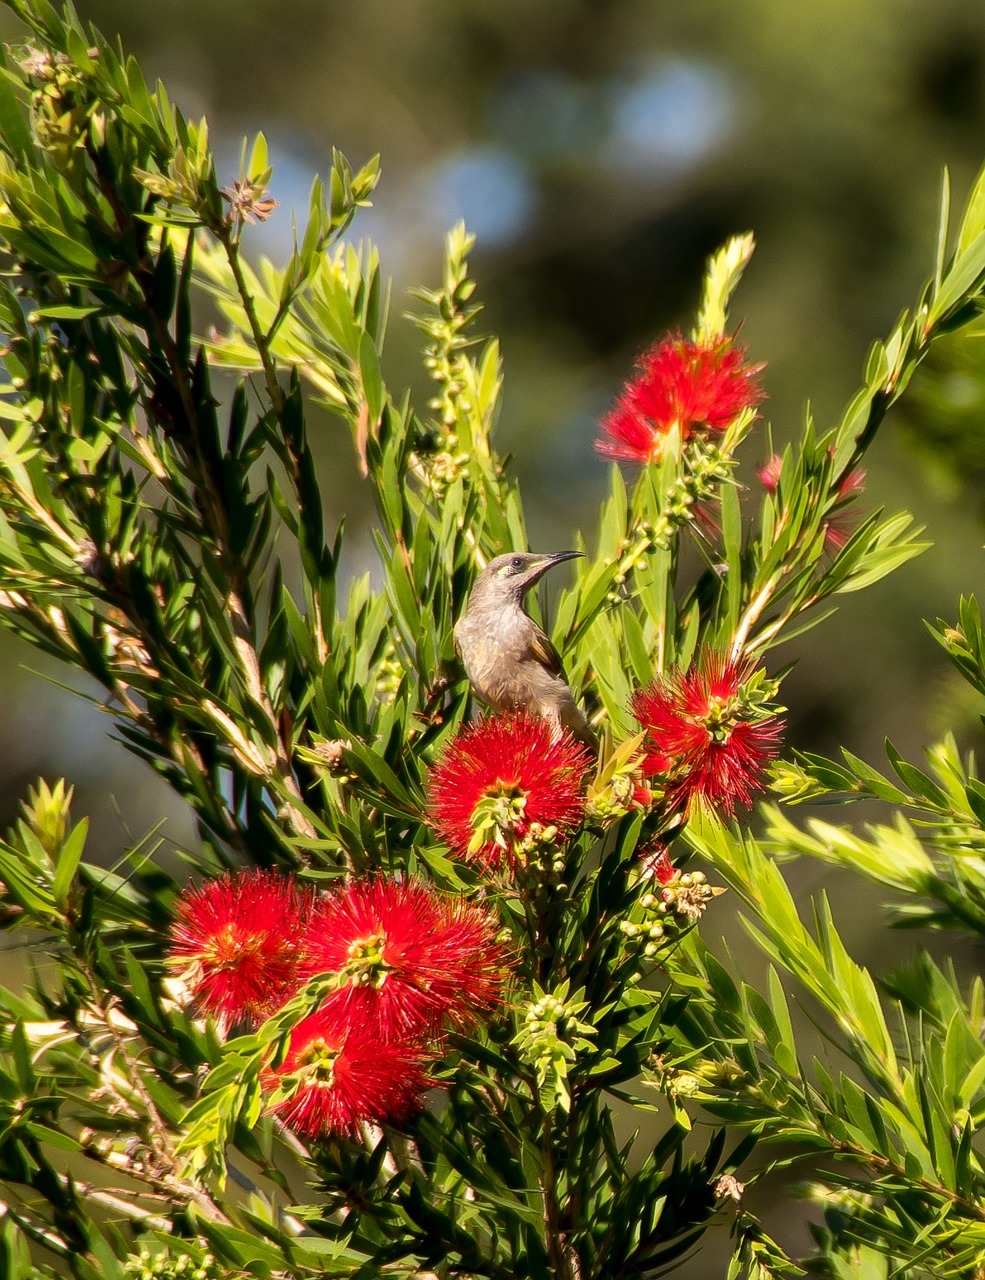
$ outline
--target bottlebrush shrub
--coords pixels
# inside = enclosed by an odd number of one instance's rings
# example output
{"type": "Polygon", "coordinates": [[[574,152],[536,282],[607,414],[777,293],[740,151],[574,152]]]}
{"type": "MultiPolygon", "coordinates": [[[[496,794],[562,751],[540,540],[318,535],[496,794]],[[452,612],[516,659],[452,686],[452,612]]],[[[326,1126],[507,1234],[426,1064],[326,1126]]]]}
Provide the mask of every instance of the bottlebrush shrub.
{"type": "MultiPolygon", "coordinates": [[[[985,1270],[981,994],[922,953],[880,983],[850,956],[822,899],[805,924],[782,877],[784,859],[811,855],[892,889],[908,926],[985,932],[984,787],[947,737],[918,770],[890,747],[888,767],[784,752],[778,644],[821,621],[836,597],[878,581],[921,550],[906,514],[871,509],[861,466],[889,410],[938,336],[971,341],[985,300],[985,178],[978,181],[956,228],[941,227],[931,281],[870,359],[841,420],[777,449],[758,425],[770,379],[759,352],[740,346],[727,312],[754,243],[739,235],[711,258],[693,326],[653,341],[598,429],[610,493],[552,613],[551,638],[603,744],[598,758],[530,716],[491,717],[474,706],[451,637],[481,565],[526,541],[521,490],[495,446],[500,349],[477,335],[465,229],[449,233],[443,280],[418,294],[418,324],[434,394],[424,407],[385,385],[379,364],[387,293],[375,249],[347,235],[377,183],[375,161],[356,171],[337,153],[285,265],[248,263],[240,237],[278,198],[262,135],[244,148],[241,171],[220,187],[204,126],[189,121],[97,32],[39,0],[6,0],[27,31],[0,78],[0,327],[4,344],[0,458],[0,623],[102,685],[118,736],[186,799],[200,823],[189,884],[177,885],[141,843],[110,871],[89,853],[65,783],[38,784],[0,847],[3,924],[50,957],[18,991],[0,991],[0,1273],[15,1280],[70,1273],[84,1280],[144,1275],[630,1280],[659,1274],[698,1249],[707,1228],[728,1223],[735,1248],[728,1275],[789,1276],[806,1260],[826,1274],[973,1276],[985,1270]],[[377,509],[381,588],[340,577],[341,513],[326,514],[306,427],[304,390],[335,414],[377,509]],[[814,1216],[815,1257],[791,1260],[751,1212],[746,1188],[775,1166],[800,1162],[814,1216]],[[741,908],[770,967],[762,991],[708,951],[701,934],[741,908]],[[859,832],[830,821],[832,801],[862,796],[895,809],[892,822],[859,832]],[[823,1059],[790,1017],[793,994],[826,1037],[823,1059]],[[825,799],[829,821],[795,822],[790,804],[825,799]],[[220,312],[221,326],[195,331],[200,293],[220,312]]],[[[967,598],[934,635],[973,690],[985,694],[985,645],[977,602],[967,598]]]]}

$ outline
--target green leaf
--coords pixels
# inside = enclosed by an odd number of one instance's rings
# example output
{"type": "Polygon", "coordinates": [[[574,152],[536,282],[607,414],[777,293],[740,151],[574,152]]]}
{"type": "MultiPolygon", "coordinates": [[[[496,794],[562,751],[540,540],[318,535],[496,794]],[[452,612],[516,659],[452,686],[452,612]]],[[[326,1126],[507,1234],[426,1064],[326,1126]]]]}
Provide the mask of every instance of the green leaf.
{"type": "Polygon", "coordinates": [[[773,1052],[780,1069],[793,1076],[799,1075],[799,1067],[792,1025],[785,995],[775,967],[770,964],[769,971],[769,983],[770,1001],[779,1034],[779,1038],[773,1046],[773,1052]]]}
{"type": "Polygon", "coordinates": [[[985,233],[985,166],[979,172],[972,187],[963,215],[959,230],[956,251],[959,255],[966,253],[971,245],[981,234],[985,233]]]}
{"type": "Polygon", "coordinates": [[[947,318],[950,312],[962,303],[985,272],[985,231],[982,231],[962,249],[957,253],[941,283],[941,287],[929,309],[928,324],[937,325],[947,318]]]}
{"type": "Polygon", "coordinates": [[[8,73],[4,72],[0,77],[0,137],[3,149],[16,158],[28,163],[34,152],[34,144],[24,109],[14,92],[8,73]]]}
{"type": "Polygon", "coordinates": [[[77,1152],[81,1150],[79,1142],[65,1133],[34,1121],[29,1121],[24,1128],[34,1137],[48,1145],[64,1151],[77,1152]]]}
{"type": "Polygon", "coordinates": [[[82,320],[92,316],[106,313],[106,307],[98,305],[69,305],[52,305],[38,308],[37,313],[41,318],[60,320],[82,320]]]}
{"type": "MultiPolygon", "coordinates": [[[[944,272],[945,259],[949,219],[950,197],[949,173],[946,166],[943,171],[936,255],[935,256],[934,283],[933,292],[935,296],[939,293],[944,272]]],[[[959,252],[963,251],[959,236],[959,252]]]]}
{"type": "Polygon", "coordinates": [[[37,1079],[31,1057],[31,1051],[22,1020],[18,1020],[14,1025],[11,1032],[11,1047],[13,1051],[13,1064],[16,1074],[17,1082],[25,1098],[31,1098],[37,1090],[37,1079]]]}
{"type": "Polygon", "coordinates": [[[53,893],[56,904],[61,911],[66,909],[70,888],[83,853],[88,833],[88,821],[84,818],[75,826],[62,845],[56,860],[53,884],[53,893]]]}

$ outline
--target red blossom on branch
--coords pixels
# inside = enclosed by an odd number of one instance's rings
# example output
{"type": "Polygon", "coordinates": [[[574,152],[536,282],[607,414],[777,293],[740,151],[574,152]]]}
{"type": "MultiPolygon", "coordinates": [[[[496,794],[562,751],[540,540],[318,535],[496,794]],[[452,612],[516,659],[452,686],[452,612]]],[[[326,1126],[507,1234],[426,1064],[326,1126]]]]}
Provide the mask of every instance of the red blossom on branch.
{"type": "Polygon", "coordinates": [[[764,488],[771,494],[775,493],[779,485],[783,459],[780,455],[774,453],[756,469],[756,473],[764,488]]]}
{"type": "Polygon", "coordinates": [[[764,787],[766,766],[776,756],[783,717],[748,697],[742,689],[752,673],[750,664],[739,664],[718,653],[708,650],[696,665],[685,672],[658,679],[633,697],[633,712],[645,732],[643,773],[664,783],[666,801],[672,810],[686,809],[696,797],[700,797],[730,816],[738,805],[750,805],[753,795],[764,787]]]}
{"type": "Polygon", "coordinates": [[[744,364],[745,348],[726,336],[702,344],[673,334],[652,346],[638,361],[638,373],[625,386],[612,410],[601,421],[602,436],[595,446],[604,457],[642,463],[660,460],[668,434],[676,427],[682,441],[702,431],[723,432],[744,410],[756,407],[765,395],[755,379],[764,366],[744,364]]]}
{"type": "Polygon", "coordinates": [[[181,963],[195,1000],[225,1027],[243,1018],[257,1025],[283,1004],[297,989],[298,943],[315,899],[312,891],[287,874],[267,870],[249,869],[187,888],[179,898],[171,931],[170,959],[181,963]]]}
{"type": "MultiPolygon", "coordinates": [[[[825,549],[834,554],[845,545],[854,531],[855,522],[847,508],[858,495],[865,490],[866,474],[864,468],[854,468],[845,475],[838,484],[836,501],[823,525],[825,549]]],[[[757,474],[765,489],[772,494],[778,488],[782,466],[782,458],[774,453],[757,468],[757,474]]]]}
{"type": "Polygon", "coordinates": [[[837,487],[837,501],[825,523],[825,548],[832,552],[837,552],[847,543],[855,529],[856,521],[847,506],[865,489],[866,473],[863,468],[855,468],[846,474],[837,487]]]}
{"type": "Polygon", "coordinates": [[[378,1035],[347,1020],[329,1003],[291,1029],[285,1061],[266,1073],[265,1086],[276,1094],[272,1109],[289,1127],[308,1137],[353,1136],[361,1122],[400,1124],[419,1109],[423,1092],[430,1084],[426,1069],[427,1052],[421,1045],[408,1040],[382,1043],[378,1035]]]}
{"type": "Polygon", "coordinates": [[[421,883],[377,878],[346,884],[317,903],[308,931],[301,977],[332,970],[340,975],[341,985],[325,1004],[342,1025],[362,1028],[385,1041],[435,1036],[450,1025],[462,1031],[500,1003],[505,977],[505,949],[496,941],[497,923],[489,913],[462,900],[443,897],[421,883]]]}
{"type": "Polygon", "coordinates": [[[641,878],[647,879],[651,878],[656,880],[660,885],[667,885],[678,873],[671,861],[666,847],[659,843],[639,851],[640,869],[641,878]]]}
{"type": "Polygon", "coordinates": [[[560,729],[543,719],[521,712],[483,718],[461,731],[431,773],[429,787],[430,822],[453,853],[495,866],[514,856],[526,838],[554,827],[561,835],[570,833],[582,819],[585,807],[583,778],[592,761],[591,754],[565,729],[560,729]]]}

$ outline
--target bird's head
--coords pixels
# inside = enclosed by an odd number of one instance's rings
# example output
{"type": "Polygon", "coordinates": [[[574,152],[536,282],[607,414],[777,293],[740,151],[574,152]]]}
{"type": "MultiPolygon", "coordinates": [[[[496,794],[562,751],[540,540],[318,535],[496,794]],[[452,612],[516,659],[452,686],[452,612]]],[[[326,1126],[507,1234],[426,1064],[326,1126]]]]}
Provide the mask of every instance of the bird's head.
{"type": "Polygon", "coordinates": [[[585,554],[578,551],[565,551],[554,553],[535,553],[511,552],[496,557],[483,569],[476,581],[470,599],[470,607],[476,602],[514,602],[519,606],[530,587],[536,582],[553,566],[585,554]]]}

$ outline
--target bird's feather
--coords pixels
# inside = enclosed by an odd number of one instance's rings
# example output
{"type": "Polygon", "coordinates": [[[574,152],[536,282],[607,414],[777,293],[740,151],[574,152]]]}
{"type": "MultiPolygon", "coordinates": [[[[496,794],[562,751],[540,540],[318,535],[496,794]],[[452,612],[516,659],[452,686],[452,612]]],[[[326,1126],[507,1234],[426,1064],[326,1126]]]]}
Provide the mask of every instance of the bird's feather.
{"type": "Polygon", "coordinates": [[[562,660],[552,642],[542,629],[535,625],[531,642],[531,653],[551,674],[566,679],[562,660]]]}

